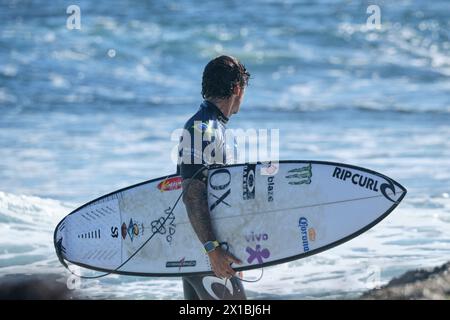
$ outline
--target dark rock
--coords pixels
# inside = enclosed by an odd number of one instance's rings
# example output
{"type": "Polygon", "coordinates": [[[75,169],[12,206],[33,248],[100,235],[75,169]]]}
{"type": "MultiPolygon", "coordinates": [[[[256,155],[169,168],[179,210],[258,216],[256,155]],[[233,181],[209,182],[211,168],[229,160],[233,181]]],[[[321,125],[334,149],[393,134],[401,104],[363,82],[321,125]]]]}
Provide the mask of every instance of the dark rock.
{"type": "Polygon", "coordinates": [[[450,262],[449,262],[441,266],[430,269],[420,269],[409,271],[397,278],[392,279],[388,284],[378,289],[374,289],[364,293],[360,298],[369,300],[374,299],[395,299],[399,300],[412,299],[450,299],[450,262]]]}
{"type": "Polygon", "coordinates": [[[22,274],[18,274],[14,275],[7,275],[0,278],[0,300],[52,300],[75,299],[74,292],[67,288],[66,281],[61,275],[51,274],[28,275],[22,274]]]}

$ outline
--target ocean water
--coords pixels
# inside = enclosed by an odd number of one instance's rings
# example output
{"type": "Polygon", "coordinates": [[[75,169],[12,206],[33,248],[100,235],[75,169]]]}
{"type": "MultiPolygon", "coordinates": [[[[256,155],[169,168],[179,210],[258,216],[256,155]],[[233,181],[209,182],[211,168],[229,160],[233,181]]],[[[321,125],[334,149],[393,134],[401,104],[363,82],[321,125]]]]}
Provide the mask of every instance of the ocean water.
{"type": "MultiPolygon", "coordinates": [[[[244,5],[239,1],[76,1],[81,10],[81,30],[67,30],[66,25],[68,1],[0,0],[0,277],[13,274],[58,273],[65,279],[70,275],[59,263],[53,251],[52,233],[59,220],[79,205],[118,188],[174,172],[170,155],[177,142],[171,140],[172,131],[181,127],[201,102],[201,73],[208,60],[222,52],[240,58],[252,75],[241,112],[230,120],[229,128],[276,128],[280,130],[280,158],[338,161],[370,168],[394,178],[408,189],[408,195],[393,213],[368,232],[336,248],[308,258],[265,269],[262,281],[245,285],[250,298],[290,299],[351,298],[412,268],[434,266],[450,259],[450,26],[448,1],[343,1],[247,0],[244,5]],[[377,4],[381,10],[381,29],[367,28],[367,6],[377,4]]],[[[179,279],[131,277],[112,275],[102,279],[78,281],[75,290],[85,298],[182,299],[182,287],[179,279]]],[[[244,273],[247,279],[258,278],[260,270],[244,273]]],[[[85,275],[96,274],[85,270],[76,270],[85,275]]]]}

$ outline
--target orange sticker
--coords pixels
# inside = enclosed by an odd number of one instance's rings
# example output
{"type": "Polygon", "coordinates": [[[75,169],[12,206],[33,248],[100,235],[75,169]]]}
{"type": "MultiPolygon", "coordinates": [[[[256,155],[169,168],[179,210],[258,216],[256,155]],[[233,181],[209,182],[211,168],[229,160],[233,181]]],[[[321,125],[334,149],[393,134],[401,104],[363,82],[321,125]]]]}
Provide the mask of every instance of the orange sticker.
{"type": "Polygon", "coordinates": [[[310,241],[315,241],[316,237],[316,233],[314,228],[309,228],[308,231],[308,237],[310,241]]]}
{"type": "Polygon", "coordinates": [[[182,184],[182,178],[180,177],[175,177],[171,178],[164,180],[158,184],[157,188],[162,192],[167,191],[177,190],[181,188],[182,184]]]}

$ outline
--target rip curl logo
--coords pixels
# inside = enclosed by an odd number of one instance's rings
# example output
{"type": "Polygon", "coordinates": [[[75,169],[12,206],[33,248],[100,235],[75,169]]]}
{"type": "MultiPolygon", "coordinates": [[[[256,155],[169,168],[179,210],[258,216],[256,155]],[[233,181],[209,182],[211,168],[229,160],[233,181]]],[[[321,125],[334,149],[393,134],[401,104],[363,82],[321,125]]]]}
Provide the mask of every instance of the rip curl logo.
{"type": "Polygon", "coordinates": [[[247,247],[246,250],[249,255],[247,261],[250,265],[254,260],[257,260],[258,264],[262,264],[264,260],[264,259],[268,259],[270,256],[270,252],[267,248],[261,249],[261,245],[257,244],[254,250],[250,247],[247,247]]]}
{"type": "Polygon", "coordinates": [[[350,180],[353,184],[366,189],[371,190],[375,192],[378,192],[378,181],[367,176],[363,175],[360,173],[355,173],[347,169],[336,167],[333,173],[332,177],[339,179],[343,181],[350,180]]]}
{"type": "Polygon", "coordinates": [[[381,192],[384,197],[388,200],[394,203],[398,201],[393,199],[392,200],[391,195],[396,195],[396,192],[394,184],[389,178],[385,177],[386,182],[382,183],[378,188],[379,181],[363,175],[360,173],[355,173],[347,169],[335,167],[332,177],[339,179],[343,181],[350,180],[353,184],[366,189],[376,192],[381,192]]]}
{"type": "Polygon", "coordinates": [[[395,197],[396,194],[395,187],[393,183],[390,179],[386,178],[387,183],[382,183],[380,186],[380,190],[384,197],[389,200],[393,202],[397,202],[396,200],[392,199],[389,195],[386,190],[390,190],[395,197]]]}
{"type": "Polygon", "coordinates": [[[288,184],[293,185],[311,184],[312,171],[312,168],[311,164],[308,165],[300,168],[296,168],[288,171],[288,175],[284,177],[289,180],[288,184]]]}

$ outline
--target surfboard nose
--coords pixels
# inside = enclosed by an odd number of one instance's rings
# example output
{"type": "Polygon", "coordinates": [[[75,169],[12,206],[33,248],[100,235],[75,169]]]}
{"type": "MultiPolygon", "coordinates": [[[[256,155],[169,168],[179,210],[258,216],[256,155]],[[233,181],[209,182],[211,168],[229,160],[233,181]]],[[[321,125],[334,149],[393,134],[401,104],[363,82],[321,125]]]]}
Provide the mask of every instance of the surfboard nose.
{"type": "Polygon", "coordinates": [[[57,226],[55,229],[54,236],[54,245],[56,253],[57,256],[61,264],[67,268],[67,265],[64,260],[65,251],[66,249],[63,244],[64,236],[65,222],[66,218],[64,218],[57,226]]]}
{"type": "Polygon", "coordinates": [[[381,193],[388,199],[398,204],[402,201],[406,194],[408,192],[404,186],[403,186],[398,182],[390,178],[387,178],[387,183],[382,184],[380,188],[381,193]]]}
{"type": "Polygon", "coordinates": [[[399,183],[396,182],[398,186],[401,190],[401,194],[399,200],[398,198],[398,202],[401,202],[406,195],[407,193],[407,189],[399,183]]]}

